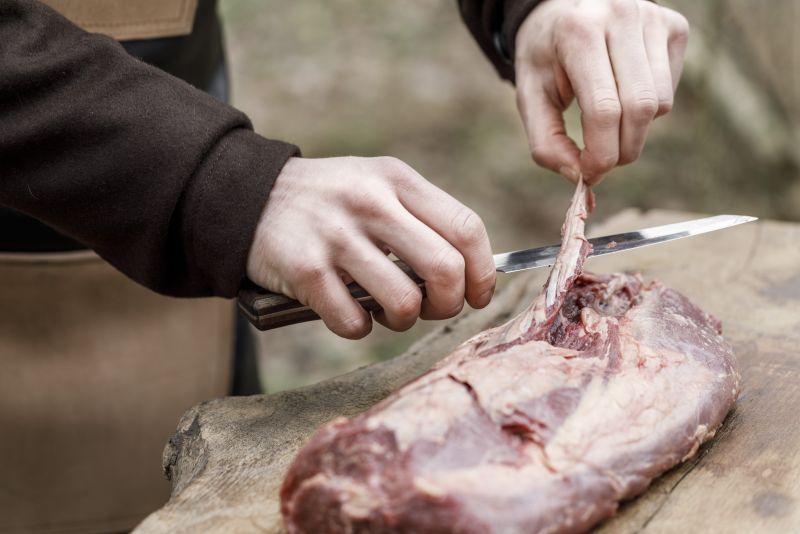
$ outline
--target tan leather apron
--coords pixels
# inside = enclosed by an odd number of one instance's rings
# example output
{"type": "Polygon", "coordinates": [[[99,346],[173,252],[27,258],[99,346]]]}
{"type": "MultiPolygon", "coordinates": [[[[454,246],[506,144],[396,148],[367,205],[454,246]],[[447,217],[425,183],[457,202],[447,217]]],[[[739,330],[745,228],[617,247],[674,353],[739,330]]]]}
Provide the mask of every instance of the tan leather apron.
{"type": "Polygon", "coordinates": [[[197,0],[41,0],[46,4],[55,9],[71,21],[87,31],[106,34],[118,40],[146,39],[190,34],[197,6],[197,0]]]}
{"type": "Polygon", "coordinates": [[[226,394],[230,383],[234,312],[230,302],[220,299],[174,299],[158,295],[132,282],[90,251],[44,254],[0,253],[0,532],[102,532],[128,530],[167,499],[170,486],[159,469],[162,451],[183,412],[200,401],[226,394]]]}

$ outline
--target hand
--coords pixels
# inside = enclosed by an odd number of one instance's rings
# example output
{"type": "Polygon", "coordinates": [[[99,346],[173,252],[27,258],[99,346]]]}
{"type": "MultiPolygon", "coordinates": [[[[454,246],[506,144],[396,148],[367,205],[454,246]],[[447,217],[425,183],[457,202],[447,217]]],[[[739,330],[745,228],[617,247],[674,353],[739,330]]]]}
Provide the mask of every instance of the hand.
{"type": "Polygon", "coordinates": [[[373,317],[388,328],[400,331],[410,328],[419,316],[428,320],[449,318],[461,312],[465,298],[472,307],[482,308],[490,301],[495,285],[495,270],[488,237],[482,221],[475,213],[427,181],[406,164],[393,158],[366,158],[345,157],[325,159],[291,158],[278,177],[258,225],[247,263],[247,274],[256,284],[296,299],[312,308],[332,331],[345,338],[358,339],[369,333],[372,322],[369,314],[350,296],[345,283],[354,280],[368,291],[384,309],[373,317]],[[426,281],[427,297],[423,299],[420,288],[385,255],[393,252],[426,281]]]}
{"type": "Polygon", "coordinates": [[[613,167],[634,162],[641,154],[650,122],[672,109],[674,92],[680,79],[688,36],[688,23],[682,15],[646,0],[544,0],[524,21],[516,36],[515,63],[518,106],[527,132],[531,154],[536,162],[575,181],[581,172],[589,185],[597,184],[613,167]],[[581,112],[584,147],[581,151],[566,134],[562,114],[576,96],[581,112]]]}

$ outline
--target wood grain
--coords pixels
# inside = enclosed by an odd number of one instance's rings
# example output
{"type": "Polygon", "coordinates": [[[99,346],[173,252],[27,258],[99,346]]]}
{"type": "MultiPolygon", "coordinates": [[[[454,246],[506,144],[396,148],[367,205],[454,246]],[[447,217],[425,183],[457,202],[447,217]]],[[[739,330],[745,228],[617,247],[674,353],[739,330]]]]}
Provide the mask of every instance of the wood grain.
{"type": "MultiPolygon", "coordinates": [[[[800,333],[800,225],[771,222],[761,222],[669,244],[590,260],[585,268],[597,272],[635,270],[677,289],[723,321],[725,336],[734,347],[743,374],[743,392],[735,409],[714,439],[697,456],[658,479],[644,495],[622,506],[619,515],[599,528],[600,532],[800,532],[800,333]]],[[[421,373],[463,341],[483,329],[502,322],[528,304],[543,283],[546,272],[540,270],[514,276],[488,309],[466,314],[433,332],[397,358],[301,389],[264,396],[218,399],[197,406],[185,414],[164,455],[165,470],[173,479],[172,499],[139,526],[137,532],[243,531],[282,532],[276,495],[286,468],[300,446],[316,428],[337,415],[352,416],[364,410],[421,373]]],[[[643,214],[627,210],[591,232],[596,235],[694,218],[692,214],[658,211],[643,214]]]]}

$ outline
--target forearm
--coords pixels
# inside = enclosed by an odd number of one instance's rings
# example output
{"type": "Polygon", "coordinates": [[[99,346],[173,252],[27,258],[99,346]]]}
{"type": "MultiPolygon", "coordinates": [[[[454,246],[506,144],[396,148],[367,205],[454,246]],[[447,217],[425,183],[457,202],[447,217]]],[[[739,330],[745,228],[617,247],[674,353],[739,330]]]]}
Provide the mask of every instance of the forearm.
{"type": "Polygon", "coordinates": [[[261,212],[274,181],[287,159],[298,152],[294,146],[257,136],[246,116],[180,81],[127,55],[117,43],[106,37],[85,33],[50,9],[29,0],[0,0],[0,195],[0,203],[32,215],[89,246],[129,276],[160,293],[188,296],[216,295],[232,297],[245,273],[247,254],[261,212]]]}

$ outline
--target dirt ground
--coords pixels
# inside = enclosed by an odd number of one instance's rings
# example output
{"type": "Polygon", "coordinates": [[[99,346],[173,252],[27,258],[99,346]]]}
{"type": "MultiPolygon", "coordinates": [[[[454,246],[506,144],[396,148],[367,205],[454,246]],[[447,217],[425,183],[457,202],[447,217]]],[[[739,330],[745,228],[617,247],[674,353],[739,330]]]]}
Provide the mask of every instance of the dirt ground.
{"type": "MultiPolygon", "coordinates": [[[[404,160],[433,182],[476,210],[486,223],[496,252],[555,242],[571,188],[566,181],[535,166],[529,156],[523,131],[515,110],[513,87],[499,80],[460,21],[454,1],[322,0],[297,2],[225,0],[221,4],[231,65],[234,104],[249,114],[260,134],[297,143],[306,157],[394,155],[404,160]]],[[[681,209],[709,213],[740,213],[783,219],[800,219],[800,190],[795,156],[753,140],[747,124],[727,109],[717,78],[709,79],[704,46],[726,51],[727,36],[714,31],[731,21],[720,17],[712,28],[702,25],[692,37],[691,60],[676,99],[675,111],[655,123],[641,161],[617,171],[596,189],[598,208],[593,218],[599,221],[625,207],[681,209]]],[[[367,339],[357,342],[338,339],[320,324],[304,324],[260,334],[262,381],[269,392],[296,387],[398,354],[431,326],[423,322],[401,335],[377,325],[367,339]]],[[[569,130],[578,134],[578,112],[570,110],[569,130]]],[[[746,80],[753,73],[738,67],[733,70],[746,80]]],[[[765,102],[773,105],[768,87],[765,102]]],[[[694,8],[693,17],[703,16],[694,8]]]]}

